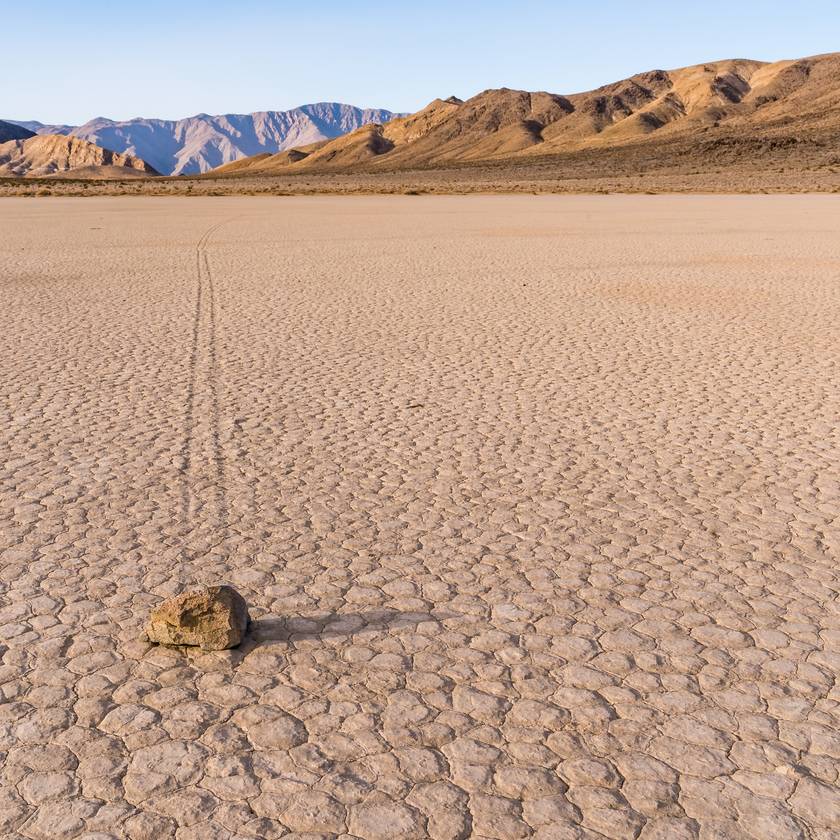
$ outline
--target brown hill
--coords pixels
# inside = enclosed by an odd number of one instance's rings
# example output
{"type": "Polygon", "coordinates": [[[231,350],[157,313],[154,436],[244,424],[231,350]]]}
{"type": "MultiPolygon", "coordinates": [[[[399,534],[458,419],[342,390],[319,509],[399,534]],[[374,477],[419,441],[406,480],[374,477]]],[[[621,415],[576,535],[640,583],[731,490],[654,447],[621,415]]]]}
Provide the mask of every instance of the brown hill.
{"type": "Polygon", "coordinates": [[[785,143],[806,142],[835,145],[840,123],[840,52],[792,61],[769,63],[740,59],[714,62],[670,71],[655,70],[585,93],[566,96],[543,92],[532,93],[507,89],[489,90],[464,101],[455,98],[434,101],[420,112],[382,124],[369,125],[330,141],[276,155],[245,159],[211,174],[290,174],[300,171],[359,171],[400,170],[490,161],[517,160],[524,163],[537,157],[666,141],[709,144],[708,130],[715,129],[729,137],[785,143]]]}
{"type": "Polygon", "coordinates": [[[253,172],[258,172],[263,169],[270,169],[284,167],[291,163],[295,163],[305,158],[311,153],[325,145],[329,141],[325,140],[272,154],[265,153],[236,160],[212,170],[213,174],[241,174],[253,172]]]}
{"type": "Polygon", "coordinates": [[[158,175],[156,171],[145,162],[131,155],[116,153],[76,137],[61,135],[38,135],[23,139],[13,140],[0,144],[0,176],[19,176],[42,177],[68,173],[87,178],[124,177],[128,175],[158,175]]]}

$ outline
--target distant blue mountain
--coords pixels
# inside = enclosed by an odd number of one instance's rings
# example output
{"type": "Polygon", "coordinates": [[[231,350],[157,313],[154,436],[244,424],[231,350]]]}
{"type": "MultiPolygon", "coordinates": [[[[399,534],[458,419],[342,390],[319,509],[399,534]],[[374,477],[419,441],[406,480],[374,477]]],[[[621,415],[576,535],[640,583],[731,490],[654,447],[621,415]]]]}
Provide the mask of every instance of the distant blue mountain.
{"type": "Polygon", "coordinates": [[[16,123],[4,121],[0,121],[0,144],[11,140],[24,139],[34,136],[34,132],[26,127],[16,123]]]}
{"type": "Polygon", "coordinates": [[[383,109],[364,109],[340,103],[315,103],[284,111],[272,111],[214,116],[202,114],[175,121],[139,118],[119,122],[100,117],[79,126],[46,125],[36,121],[6,121],[39,134],[71,134],[116,152],[125,153],[141,158],[163,174],[191,174],[204,172],[234,160],[262,153],[273,153],[339,136],[369,123],[384,123],[399,115],[383,109]]]}

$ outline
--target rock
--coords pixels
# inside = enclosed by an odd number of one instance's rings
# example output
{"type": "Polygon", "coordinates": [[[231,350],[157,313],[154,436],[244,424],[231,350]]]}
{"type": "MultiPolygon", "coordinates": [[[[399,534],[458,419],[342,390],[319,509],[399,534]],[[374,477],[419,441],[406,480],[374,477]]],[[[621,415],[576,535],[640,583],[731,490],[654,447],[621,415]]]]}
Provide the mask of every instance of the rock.
{"type": "Polygon", "coordinates": [[[220,650],[235,647],[242,642],[249,620],[247,606],[244,600],[232,587],[223,585],[188,591],[165,601],[152,611],[146,629],[149,640],[158,644],[198,646],[206,650],[220,650]]]}

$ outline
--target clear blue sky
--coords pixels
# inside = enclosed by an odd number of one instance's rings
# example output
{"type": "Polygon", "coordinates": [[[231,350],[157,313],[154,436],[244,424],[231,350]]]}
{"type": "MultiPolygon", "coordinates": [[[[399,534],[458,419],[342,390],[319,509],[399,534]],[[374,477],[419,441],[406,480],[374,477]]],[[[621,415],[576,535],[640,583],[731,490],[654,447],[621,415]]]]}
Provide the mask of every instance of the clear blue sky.
{"type": "Polygon", "coordinates": [[[740,57],[774,60],[840,50],[840,0],[671,2],[572,0],[503,2],[463,0],[408,2],[233,0],[222,3],[211,0],[143,0],[118,6],[100,2],[23,0],[5,14],[2,50],[4,82],[0,88],[0,117],[76,124],[98,115],[119,119],[141,116],[176,118],[201,112],[216,113],[279,109],[322,100],[413,111],[437,96],[457,95],[465,98],[487,88],[501,86],[566,93],[586,90],[646,69],[677,67],[721,58],[740,57]]]}

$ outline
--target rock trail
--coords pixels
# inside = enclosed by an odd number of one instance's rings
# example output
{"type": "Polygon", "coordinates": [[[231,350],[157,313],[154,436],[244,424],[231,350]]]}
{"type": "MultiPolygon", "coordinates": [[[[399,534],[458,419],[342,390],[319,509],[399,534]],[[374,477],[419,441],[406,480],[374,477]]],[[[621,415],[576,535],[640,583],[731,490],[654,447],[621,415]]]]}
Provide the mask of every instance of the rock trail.
{"type": "MultiPolygon", "coordinates": [[[[194,527],[211,526],[223,539],[227,531],[228,507],[226,496],[225,463],[220,436],[221,425],[219,391],[222,387],[217,358],[217,292],[207,250],[214,234],[230,219],[212,225],[202,234],[196,246],[195,310],[189,357],[189,381],[185,409],[183,456],[184,469],[181,519],[194,527]]],[[[196,551],[186,548],[187,560],[195,560],[196,551]]],[[[194,572],[188,576],[194,580],[194,572]]]]}

